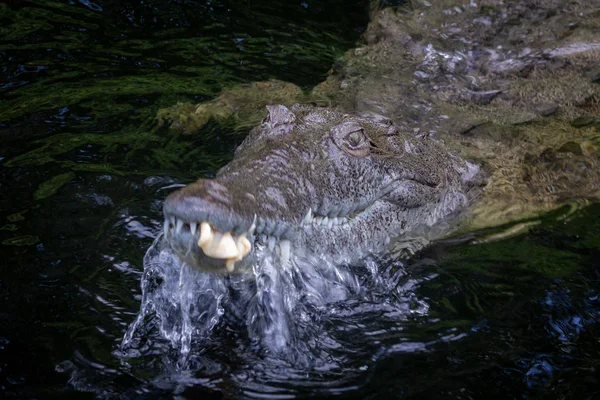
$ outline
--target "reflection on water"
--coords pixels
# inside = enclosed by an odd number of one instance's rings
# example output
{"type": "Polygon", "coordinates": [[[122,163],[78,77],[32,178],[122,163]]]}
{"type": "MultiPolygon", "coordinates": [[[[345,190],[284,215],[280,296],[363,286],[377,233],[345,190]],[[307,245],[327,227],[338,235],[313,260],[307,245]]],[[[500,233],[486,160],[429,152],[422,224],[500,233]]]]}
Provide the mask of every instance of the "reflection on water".
{"type": "Polygon", "coordinates": [[[78,390],[91,390],[100,395],[111,393],[181,394],[185,397],[199,393],[249,397],[341,394],[362,399],[365,395],[428,398],[480,397],[492,392],[510,397],[552,395],[558,392],[567,397],[581,397],[596,391],[595,365],[599,351],[596,341],[600,309],[597,285],[600,275],[597,267],[600,206],[592,206],[576,212],[566,210],[547,217],[531,233],[491,243],[481,241],[489,232],[438,243],[408,263],[388,260],[365,260],[364,265],[334,267],[319,260],[297,260],[285,270],[274,268],[274,261],[267,259],[249,276],[226,277],[200,273],[180,263],[158,237],[144,258],[141,299],[127,310],[126,320],[119,319],[119,305],[106,303],[122,327],[111,331],[123,334],[103,349],[112,351],[112,360],[102,361],[100,348],[88,354],[79,351],[56,367],[70,378],[71,385],[78,390]]]}
{"type": "Polygon", "coordinates": [[[257,1],[38,1],[0,1],[0,252],[3,261],[0,272],[0,398],[65,398],[77,390],[98,398],[215,397],[269,397],[340,394],[346,397],[480,398],[484,396],[516,398],[592,398],[599,394],[596,376],[600,312],[599,283],[600,206],[542,216],[530,232],[495,242],[486,242],[495,232],[441,242],[404,264],[393,260],[364,260],[364,265],[333,267],[320,260],[302,260],[282,271],[267,259],[252,276],[227,278],[202,275],[179,264],[155,240],[162,229],[162,200],[175,186],[212,173],[227,161],[244,134],[231,129],[232,123],[208,124],[200,135],[190,137],[158,129],[153,120],[157,109],[185,99],[201,100],[210,97],[224,85],[270,78],[284,79],[306,87],[319,83],[338,53],[351,46],[366,23],[366,4],[257,1]]]}
{"type": "MultiPolygon", "coordinates": [[[[316,374],[320,378],[309,383],[316,389],[322,384],[329,388],[343,376],[339,384],[346,384],[367,369],[371,361],[370,347],[376,348],[381,337],[390,337],[409,316],[424,316],[428,308],[427,302],[415,299],[414,290],[418,283],[409,277],[401,264],[391,264],[381,272],[373,259],[355,268],[336,266],[317,259],[311,260],[296,258],[284,267],[267,255],[261,256],[261,262],[255,265],[253,275],[219,276],[199,272],[180,262],[160,237],[147,252],[144,262],[141,311],[125,335],[119,355],[126,360],[151,354],[154,344],[166,342],[171,351],[165,354],[168,364],[177,365],[176,376],[158,377],[176,382],[185,373],[201,374],[194,359],[200,356],[221,371],[229,369],[235,386],[260,385],[273,390],[307,385],[306,376],[316,374]],[[384,330],[371,325],[374,318],[392,323],[384,330]]],[[[416,343],[423,349],[425,343],[416,343]]],[[[345,388],[333,386],[339,391],[345,388]]]]}

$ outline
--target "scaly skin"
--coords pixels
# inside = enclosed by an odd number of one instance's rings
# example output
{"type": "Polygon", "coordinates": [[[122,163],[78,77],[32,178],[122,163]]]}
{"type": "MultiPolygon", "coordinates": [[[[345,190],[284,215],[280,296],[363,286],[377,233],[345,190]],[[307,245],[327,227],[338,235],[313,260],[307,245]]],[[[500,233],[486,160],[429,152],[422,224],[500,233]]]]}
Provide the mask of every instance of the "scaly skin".
{"type": "Polygon", "coordinates": [[[478,167],[455,157],[432,139],[417,140],[382,117],[359,117],[317,107],[295,105],[289,109],[283,106],[270,106],[266,121],[254,130],[237,150],[233,161],[221,169],[214,180],[200,180],[170,195],[165,202],[166,236],[176,251],[189,263],[203,270],[245,272],[252,266],[264,246],[276,252],[284,265],[293,256],[327,256],[338,262],[353,262],[370,253],[378,253],[385,250],[392,237],[404,236],[403,247],[413,252],[430,239],[438,236],[444,231],[435,224],[466,205],[476,193],[478,167]],[[201,239],[205,232],[200,227],[224,234],[231,243],[222,253],[217,248],[221,239],[201,239]],[[247,239],[251,247],[249,255],[240,247],[239,256],[233,243],[247,239]],[[420,231],[418,240],[410,240],[409,232],[420,231]],[[226,268],[226,258],[233,264],[226,268]]]}
{"type": "Polygon", "coordinates": [[[374,15],[365,35],[365,46],[350,51],[336,64],[344,67],[333,70],[328,79],[313,90],[313,95],[330,100],[348,112],[376,112],[414,130],[418,136],[434,136],[457,154],[482,166],[490,177],[479,200],[470,206],[471,217],[463,229],[477,229],[537,215],[567,203],[583,204],[600,199],[600,32],[600,1],[509,0],[463,1],[415,1],[405,7],[381,10],[374,15]]]}
{"type": "MultiPolygon", "coordinates": [[[[202,114],[201,120],[240,112],[252,120],[264,104],[286,104],[309,101],[335,111],[294,106],[292,118],[283,108],[270,108],[270,122],[253,130],[231,164],[222,169],[214,183],[201,181],[170,196],[164,208],[167,216],[175,215],[189,222],[207,220],[217,229],[239,235],[250,230],[254,216],[291,227],[284,240],[291,240],[294,254],[309,253],[335,255],[347,262],[372,251],[379,252],[391,236],[404,243],[409,251],[447,231],[431,228],[466,202],[470,204],[467,222],[463,221],[463,230],[487,227],[534,215],[566,203],[596,201],[600,198],[600,68],[600,1],[506,0],[428,2],[415,0],[403,7],[375,11],[365,36],[365,44],[345,54],[326,80],[306,96],[295,86],[278,82],[258,83],[225,91],[211,102],[196,106],[192,114],[202,114]],[[384,196],[356,220],[361,224],[338,230],[298,228],[309,208],[324,215],[339,206],[366,205],[384,191],[398,173],[411,173],[415,181],[403,181],[403,189],[384,196]],[[363,157],[350,154],[333,140],[333,128],[346,118],[355,119],[378,150],[363,157]],[[487,180],[480,196],[475,197],[465,160],[481,167],[487,180]],[[421,145],[419,157],[406,150],[421,145]],[[398,205],[397,209],[381,211],[380,205],[398,205]],[[382,126],[394,132],[383,134],[382,126]]],[[[235,271],[251,264],[261,239],[256,233],[247,233],[253,251],[235,264],[235,271]]],[[[190,114],[168,119],[184,130],[194,131],[205,122],[185,124],[190,114]]],[[[210,264],[198,246],[179,246],[191,250],[196,264],[210,264]]],[[[222,259],[214,267],[223,271],[222,259]]]]}

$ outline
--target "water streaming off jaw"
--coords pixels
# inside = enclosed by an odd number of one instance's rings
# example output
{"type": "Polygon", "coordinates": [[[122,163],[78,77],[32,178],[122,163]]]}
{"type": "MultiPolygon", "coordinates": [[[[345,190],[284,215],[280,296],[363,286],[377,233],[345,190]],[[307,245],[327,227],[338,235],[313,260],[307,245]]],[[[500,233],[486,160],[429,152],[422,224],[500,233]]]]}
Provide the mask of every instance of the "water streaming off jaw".
{"type": "MultiPolygon", "coordinates": [[[[247,374],[273,374],[269,380],[276,379],[277,371],[283,364],[289,368],[286,373],[348,373],[355,362],[356,373],[364,373],[365,363],[373,363],[372,354],[357,358],[343,341],[350,332],[355,335],[363,317],[396,320],[399,324],[412,314],[427,315],[428,304],[415,298],[412,291],[416,282],[407,278],[404,269],[397,265],[382,273],[374,261],[367,261],[355,271],[351,268],[337,266],[324,260],[295,258],[283,268],[279,263],[279,259],[259,244],[257,249],[259,262],[253,269],[253,274],[225,276],[201,273],[180,262],[160,237],[148,251],[144,259],[144,275],[142,281],[143,298],[139,314],[126,333],[121,346],[122,356],[128,358],[139,356],[148,336],[155,335],[178,353],[176,362],[181,371],[193,369],[189,361],[228,336],[234,336],[233,343],[227,342],[224,346],[242,360],[239,365],[252,365],[261,362],[260,372],[251,367],[243,379],[250,379],[247,374]],[[333,331],[327,328],[336,325],[333,331]]],[[[376,342],[379,333],[360,328],[364,340],[376,342]]]]}

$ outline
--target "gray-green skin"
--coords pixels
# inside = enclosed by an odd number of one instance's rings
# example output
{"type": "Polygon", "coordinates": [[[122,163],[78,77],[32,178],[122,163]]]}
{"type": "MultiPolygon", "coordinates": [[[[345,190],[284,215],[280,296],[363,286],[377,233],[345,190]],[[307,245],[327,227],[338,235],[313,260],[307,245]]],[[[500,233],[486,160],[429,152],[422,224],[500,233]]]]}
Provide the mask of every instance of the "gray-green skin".
{"type": "MultiPolygon", "coordinates": [[[[256,214],[257,219],[251,255],[235,266],[237,272],[256,261],[253,257],[267,251],[259,242],[274,243],[260,234],[265,226],[273,230],[268,236],[292,240],[293,256],[326,256],[349,263],[371,252],[384,252],[390,236],[395,249],[416,250],[429,240],[445,233],[447,217],[475,196],[473,179],[487,178],[480,195],[469,207],[466,229],[478,229],[532,217],[566,203],[600,201],[600,71],[600,0],[532,0],[440,1],[410,0],[400,7],[374,11],[362,46],[347,52],[336,64],[325,81],[306,94],[290,83],[274,81],[229,88],[211,101],[199,105],[181,104],[160,111],[157,119],[170,122],[172,127],[192,134],[209,119],[235,115],[252,122],[268,103],[291,106],[292,115],[282,107],[270,108],[268,121],[253,130],[231,164],[222,169],[215,180],[197,182],[168,197],[164,208],[167,220],[174,215],[188,222],[207,219],[220,230],[248,230],[256,214]],[[346,118],[360,123],[374,148],[366,155],[349,153],[338,127],[346,118]],[[330,229],[300,225],[309,209],[322,216],[335,215],[337,208],[367,210],[352,216],[349,225],[330,229]],[[292,106],[300,101],[318,104],[328,108],[292,106]]],[[[201,251],[185,233],[167,237],[185,260],[204,269],[223,270],[223,265],[199,258],[201,251]]]]}
{"type": "Polygon", "coordinates": [[[385,251],[393,238],[418,230],[419,238],[415,242],[404,237],[402,247],[414,252],[426,240],[436,235],[434,227],[439,220],[458,210],[469,202],[478,167],[454,156],[431,140],[416,140],[414,136],[403,132],[389,120],[376,116],[360,117],[317,107],[294,105],[290,109],[280,105],[268,107],[268,115],[260,126],[255,128],[236,151],[234,159],[218,172],[215,180],[200,180],[170,195],[165,202],[164,211],[167,223],[172,222],[167,237],[178,254],[189,263],[205,271],[225,272],[224,261],[207,258],[197,245],[198,233],[192,237],[188,224],[206,220],[218,231],[239,234],[250,230],[254,222],[256,228],[249,236],[253,252],[235,265],[235,273],[246,272],[257,260],[257,248],[265,251],[269,248],[279,255],[278,245],[285,240],[290,241],[292,257],[326,257],[335,262],[355,262],[366,255],[385,251]],[[183,226],[176,232],[177,220],[183,220],[183,226]]]}

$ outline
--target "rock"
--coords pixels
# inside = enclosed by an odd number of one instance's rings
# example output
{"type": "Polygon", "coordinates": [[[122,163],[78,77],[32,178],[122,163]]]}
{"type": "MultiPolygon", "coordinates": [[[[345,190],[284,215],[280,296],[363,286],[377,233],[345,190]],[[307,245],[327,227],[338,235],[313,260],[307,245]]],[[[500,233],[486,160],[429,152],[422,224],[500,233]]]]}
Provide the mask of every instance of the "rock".
{"type": "Polygon", "coordinates": [[[591,82],[596,83],[600,83],[600,68],[595,68],[588,71],[587,71],[585,75],[589,78],[591,82]]]}
{"type": "Polygon", "coordinates": [[[576,128],[582,128],[591,125],[595,122],[595,118],[588,116],[582,116],[575,119],[571,122],[571,125],[576,128]]]}
{"type": "Polygon", "coordinates": [[[577,143],[572,141],[570,141],[565,143],[556,151],[559,153],[571,153],[577,155],[582,155],[583,153],[580,144],[577,143]]]}
{"type": "Polygon", "coordinates": [[[430,78],[430,74],[427,73],[423,71],[418,70],[414,72],[414,76],[422,80],[426,80],[430,78]]]}
{"type": "Polygon", "coordinates": [[[368,52],[368,47],[364,46],[366,47],[359,47],[354,50],[354,55],[359,57],[367,54],[368,52]]]}
{"type": "Polygon", "coordinates": [[[557,111],[558,107],[558,104],[551,102],[553,103],[544,103],[538,104],[534,106],[534,111],[539,115],[545,117],[549,116],[553,114],[557,111]]]}
{"type": "Polygon", "coordinates": [[[492,100],[502,92],[501,90],[479,91],[470,91],[469,89],[468,93],[471,101],[477,104],[481,105],[485,105],[489,104],[492,100]]]}
{"type": "Polygon", "coordinates": [[[450,125],[454,125],[452,130],[461,134],[462,135],[467,135],[473,133],[473,130],[479,126],[483,125],[487,122],[484,120],[466,120],[462,121],[460,120],[448,123],[450,125]]]}

